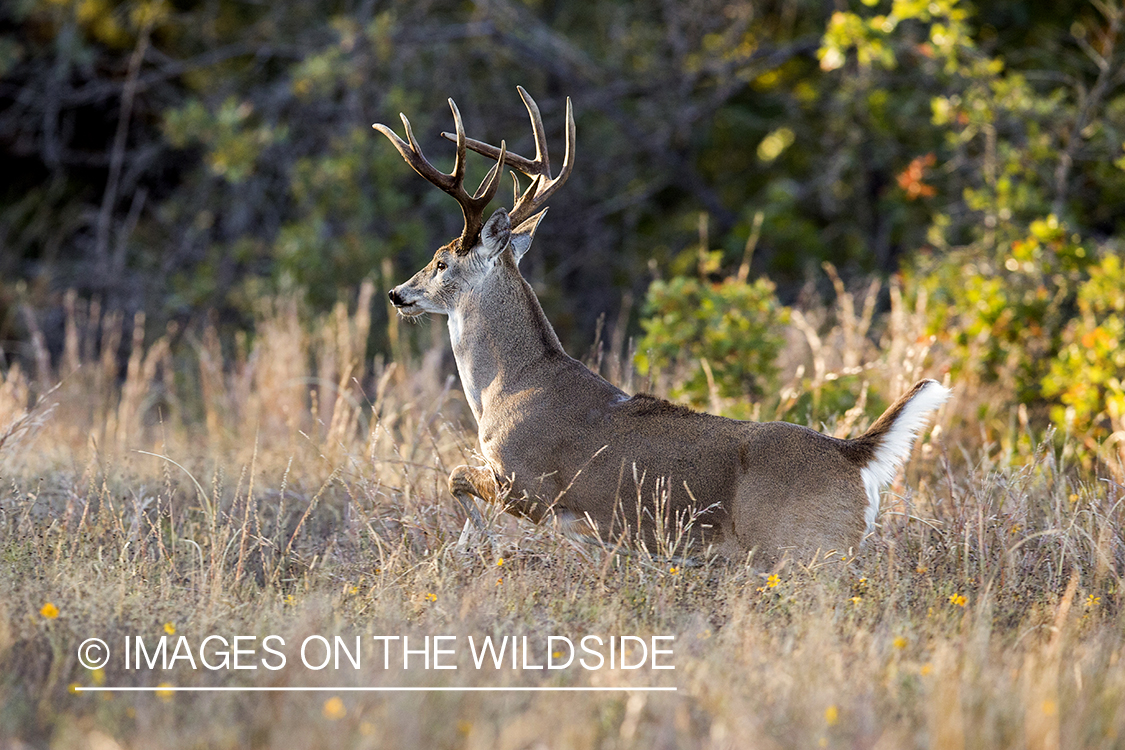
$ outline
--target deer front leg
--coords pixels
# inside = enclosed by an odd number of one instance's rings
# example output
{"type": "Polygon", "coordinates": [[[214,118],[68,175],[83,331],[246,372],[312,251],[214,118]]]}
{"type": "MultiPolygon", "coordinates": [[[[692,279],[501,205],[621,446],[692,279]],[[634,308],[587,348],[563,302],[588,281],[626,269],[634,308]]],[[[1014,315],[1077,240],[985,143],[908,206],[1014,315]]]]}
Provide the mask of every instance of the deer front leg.
{"type": "Polygon", "coordinates": [[[471,467],[464,465],[454,468],[449,478],[449,490],[468,515],[459,543],[463,545],[468,541],[471,523],[482,536],[489,537],[483,518],[473,499],[474,496],[489,502],[498,502],[500,491],[492,471],[487,467],[471,467]]]}

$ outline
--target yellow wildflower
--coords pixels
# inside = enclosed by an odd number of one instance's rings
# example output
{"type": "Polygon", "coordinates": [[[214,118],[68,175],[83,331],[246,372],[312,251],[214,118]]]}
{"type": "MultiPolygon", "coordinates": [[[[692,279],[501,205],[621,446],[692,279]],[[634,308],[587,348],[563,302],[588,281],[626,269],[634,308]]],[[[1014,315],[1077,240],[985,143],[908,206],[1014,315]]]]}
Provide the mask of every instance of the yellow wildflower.
{"type": "Polygon", "coordinates": [[[59,611],[57,607],[51,602],[47,602],[40,610],[40,615],[47,619],[54,619],[58,617],[59,611]]]}
{"type": "Polygon", "coordinates": [[[776,574],[771,574],[767,579],[766,584],[768,588],[774,588],[778,586],[780,582],[780,577],[776,574]]]}
{"type": "Polygon", "coordinates": [[[342,699],[337,696],[333,696],[324,703],[322,714],[329,720],[338,720],[343,718],[346,714],[346,709],[342,699]]]}
{"type": "Polygon", "coordinates": [[[834,726],[838,721],[839,714],[837,706],[831,705],[825,709],[825,720],[828,726],[834,726]]]}
{"type": "Polygon", "coordinates": [[[955,593],[950,596],[949,600],[953,605],[961,607],[965,607],[967,603],[966,597],[960,594],[955,593]]]}
{"type": "Polygon", "coordinates": [[[163,626],[163,630],[169,635],[175,635],[176,631],[175,625],[171,622],[166,622],[163,626]]]}

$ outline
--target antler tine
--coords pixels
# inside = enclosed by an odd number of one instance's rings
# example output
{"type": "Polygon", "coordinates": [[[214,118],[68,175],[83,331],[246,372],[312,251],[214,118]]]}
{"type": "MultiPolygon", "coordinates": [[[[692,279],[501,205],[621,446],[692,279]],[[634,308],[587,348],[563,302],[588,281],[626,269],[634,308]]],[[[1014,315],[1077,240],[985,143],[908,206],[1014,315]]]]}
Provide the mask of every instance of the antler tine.
{"type": "Polygon", "coordinates": [[[448,98],[448,102],[453,114],[457,139],[457,144],[455,162],[453,173],[454,179],[459,183],[463,185],[465,165],[466,146],[464,130],[461,116],[458,108],[452,98],[448,98]]]}
{"type": "MultiPolygon", "coordinates": [[[[566,128],[566,147],[562,169],[556,177],[551,178],[542,121],[531,97],[527,96],[525,100],[533,121],[533,129],[536,133],[537,151],[537,162],[541,162],[541,170],[527,190],[512,209],[511,220],[516,225],[530,217],[539,210],[555,191],[565,183],[573,169],[576,137],[576,132],[571,99],[567,97],[566,128]]],[[[521,97],[526,92],[521,91],[521,97]]]]}
{"type": "Polygon", "coordinates": [[[449,175],[445,175],[430,164],[423,154],[413,135],[412,129],[408,120],[404,114],[399,114],[404,124],[409,143],[405,142],[387,126],[380,124],[374,124],[373,128],[386,136],[392,143],[407,163],[420,175],[433,184],[448,192],[453,187],[449,175]]]}
{"type": "Polygon", "coordinates": [[[548,150],[541,114],[537,105],[533,99],[522,86],[517,86],[517,90],[527,109],[531,120],[533,135],[535,139],[536,151],[535,161],[539,166],[539,173],[550,179],[550,170],[548,150]]]}
{"type": "MultiPolygon", "coordinates": [[[[510,152],[505,157],[505,163],[532,178],[531,186],[520,196],[517,187],[514,205],[510,215],[513,224],[517,224],[533,215],[553,193],[566,182],[573,168],[576,137],[572,101],[567,97],[566,120],[566,148],[562,169],[558,176],[551,178],[545,132],[539,108],[530,95],[521,87],[516,87],[530,115],[537,156],[532,160],[510,152]]],[[[483,142],[466,137],[465,142],[467,148],[490,158],[497,158],[501,150],[483,142]]],[[[456,136],[443,132],[442,137],[453,141],[456,136]]]]}
{"type": "Polygon", "coordinates": [[[483,212],[496,193],[506,156],[506,144],[502,142],[494,157],[498,160],[474,194],[470,196],[464,187],[465,158],[467,142],[460,113],[453,100],[448,99],[455,122],[457,149],[453,172],[448,174],[440,171],[426,159],[405,114],[400,114],[406,133],[408,142],[404,142],[395,132],[383,124],[374,124],[373,128],[386,136],[412,168],[425,179],[454,197],[461,207],[465,222],[457,252],[466,253],[475,243],[483,224],[483,212]]]}

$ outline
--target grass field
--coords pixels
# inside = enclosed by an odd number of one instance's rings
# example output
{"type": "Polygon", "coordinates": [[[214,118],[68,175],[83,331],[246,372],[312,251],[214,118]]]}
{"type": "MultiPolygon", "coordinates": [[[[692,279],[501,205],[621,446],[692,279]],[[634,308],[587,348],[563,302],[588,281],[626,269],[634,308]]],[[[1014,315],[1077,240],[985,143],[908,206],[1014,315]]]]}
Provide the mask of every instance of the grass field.
{"type": "MultiPolygon", "coordinates": [[[[1044,434],[1022,410],[997,421],[988,386],[961,382],[885,500],[879,529],[860,550],[758,571],[737,562],[711,561],[692,567],[642,554],[614,556],[503,516],[496,546],[457,549],[463,515],[445,489],[449,469],[473,459],[476,436],[455,380],[448,377],[440,326],[392,332],[396,362],[363,361],[373,289],[365,286],[357,308],[311,322],[287,299],[263,304],[254,336],[224,347],[213,329],[194,332],[173,348],[174,333],[135,337],[126,366],[96,353],[131,327],[72,298],[64,352],[53,360],[40,348],[34,373],[11,367],[0,378],[0,738],[2,747],[114,748],[193,747],[681,748],[832,747],[1112,748],[1125,746],[1123,487],[1110,469],[1081,469],[1069,438],[1044,434]],[[547,637],[674,636],[657,662],[674,670],[570,667],[554,670],[475,664],[468,638],[527,637],[529,666],[554,658],[547,637]],[[170,657],[181,640],[198,661],[204,638],[243,636],[242,669],[209,669],[182,656],[168,670],[124,665],[125,639],[142,638],[149,656],[164,635],[170,657]],[[336,688],[393,687],[675,687],[675,692],[351,692],[336,688]],[[300,662],[300,645],[313,635],[362,646],[361,663],[311,669],[300,662]],[[403,670],[397,641],[388,641],[388,659],[374,636],[407,636],[413,650],[427,637],[448,636],[442,670],[426,669],[418,653],[403,670]],[[79,644],[92,637],[103,639],[114,656],[98,671],[79,664],[79,644]],[[325,687],[319,692],[171,692],[169,687],[325,687]],[[422,359],[405,356],[407,337],[436,342],[422,359]],[[158,693],[84,692],[79,687],[162,687],[158,693]],[[262,649],[269,634],[287,665],[262,649]]],[[[781,402],[802,405],[832,385],[839,357],[873,363],[861,376],[869,404],[889,402],[916,375],[941,373],[941,363],[899,305],[878,345],[842,355],[832,341],[863,347],[839,309],[821,317],[816,341],[795,330],[782,365],[815,374],[793,378],[781,402]]],[[[872,420],[863,405],[839,415],[792,407],[783,416],[840,434],[859,434],[872,420]]],[[[598,361],[628,388],[640,387],[627,365],[598,361]]],[[[315,667],[324,656],[323,643],[313,638],[307,655],[315,667]]],[[[216,665],[224,645],[213,639],[203,655],[216,665]]],[[[626,658],[638,659],[638,640],[627,640],[626,658]]]]}

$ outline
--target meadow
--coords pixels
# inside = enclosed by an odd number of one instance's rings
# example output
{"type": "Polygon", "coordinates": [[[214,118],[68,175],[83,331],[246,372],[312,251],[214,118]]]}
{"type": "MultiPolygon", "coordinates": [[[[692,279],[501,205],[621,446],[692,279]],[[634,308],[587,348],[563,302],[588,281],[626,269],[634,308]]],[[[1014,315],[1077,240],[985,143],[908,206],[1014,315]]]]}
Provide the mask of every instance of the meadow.
{"type": "MultiPolygon", "coordinates": [[[[908,305],[896,286],[887,315],[842,289],[834,304],[808,307],[790,323],[778,360],[784,389],[754,410],[844,436],[862,433],[884,405],[919,376],[942,377],[956,389],[885,499],[879,526],[861,549],[760,570],[741,561],[668,559],[657,554],[593,548],[491,511],[496,543],[458,546],[464,516],[445,487],[450,468],[474,460],[476,431],[452,369],[441,321],[407,329],[391,316],[392,359],[366,357],[376,286],[366,283],[353,303],[318,318],[287,296],[260,301],[253,332],[226,342],[212,325],[184,333],[152,330],[72,295],[67,299],[64,350],[53,358],[39,341],[31,369],[10,365],[0,382],[0,745],[13,748],[270,747],[443,748],[1113,748],[1125,744],[1125,671],[1122,667],[1123,486],[1113,463],[1081,463],[1078,438],[1040,428],[1022,407],[996,422],[994,384],[951,378],[945,355],[924,332],[925,296],[908,305]],[[544,663],[547,637],[674,636],[658,661],[675,669],[530,669],[476,665],[466,639],[528,637],[531,665],[544,663]],[[181,638],[197,659],[205,637],[244,638],[243,669],[209,669],[181,657],[167,670],[123,662],[125,637],[144,639],[147,657],[163,635],[170,655],[181,638]],[[442,670],[424,668],[420,654],[403,670],[394,650],[385,662],[373,636],[407,636],[413,646],[436,636],[456,636],[442,670]],[[297,645],[316,635],[364,644],[362,664],[311,670],[299,662],[297,645]],[[338,687],[673,687],[675,692],[361,692],[338,687]],[[115,657],[95,671],[79,663],[79,645],[92,636],[106,641],[115,657]],[[172,692],[170,687],[318,687],[316,692],[172,692]],[[271,670],[261,645],[269,634],[285,642],[286,666],[271,670]],[[127,362],[100,354],[131,331],[127,362]],[[81,687],[160,687],[154,692],[89,692],[81,687]],[[849,409],[838,409],[840,391],[852,394],[849,409]]],[[[626,342],[615,333],[583,354],[588,364],[629,389],[670,393],[681,374],[639,375],[626,342]]],[[[225,642],[211,641],[208,658],[217,663],[225,642]]],[[[732,406],[713,391],[712,408],[732,406]]]]}

